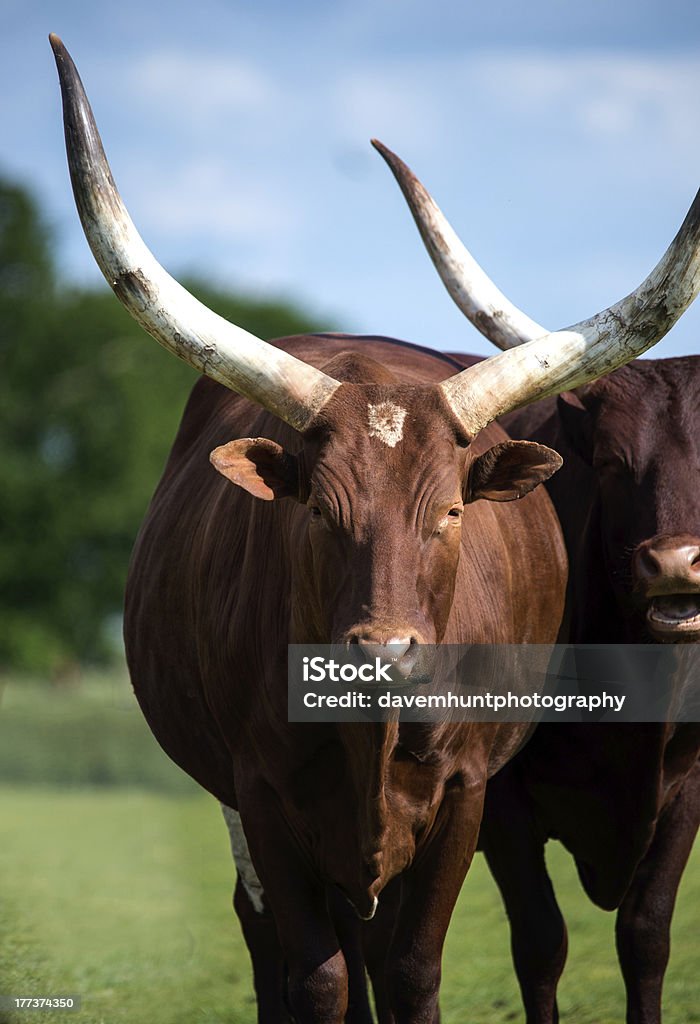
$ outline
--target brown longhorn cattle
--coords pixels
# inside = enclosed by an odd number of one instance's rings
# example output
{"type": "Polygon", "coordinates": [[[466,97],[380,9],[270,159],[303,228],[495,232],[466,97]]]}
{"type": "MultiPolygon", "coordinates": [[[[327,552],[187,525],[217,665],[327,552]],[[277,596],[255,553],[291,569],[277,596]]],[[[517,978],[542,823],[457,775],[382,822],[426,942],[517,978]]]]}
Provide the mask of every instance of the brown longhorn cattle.
{"type": "MultiPolygon", "coordinates": [[[[488,794],[482,844],[510,911],[513,951],[529,1019],[538,1024],[556,1020],[556,983],[566,955],[566,931],[544,865],[543,848],[548,837],[558,837],[575,858],[584,889],[596,905],[616,912],[617,947],[627,992],[627,1024],[657,1024],[661,1019],[661,990],[670,950],[670,924],[678,886],[700,822],[700,725],[693,723],[605,724],[540,725],[527,749],[495,781],[488,794]],[[504,829],[511,835],[514,815],[522,822],[520,844],[503,843],[504,829]]],[[[697,643],[700,639],[700,357],[635,362],[571,395],[543,402],[506,418],[507,429],[516,437],[548,438],[565,458],[559,481],[549,491],[562,523],[571,565],[570,638],[578,643],[697,643]]],[[[687,671],[697,673],[699,662],[693,657],[687,671]]]]}
{"type": "MultiPolygon", "coordinates": [[[[540,724],[528,745],[488,786],[480,841],[503,895],[511,923],[512,948],[529,1024],[550,1024],[557,1020],[556,989],[566,956],[566,929],[545,867],[544,846],[549,837],[558,837],[575,858],[584,890],[599,907],[617,910],[617,949],[627,989],[627,1024],[658,1024],[661,1018],[661,990],[669,953],[669,929],[678,886],[700,822],[700,724],[540,724]]],[[[700,357],[635,362],[581,388],[507,415],[501,422],[511,435],[554,446],[564,459],[563,469],[546,484],[564,531],[570,567],[565,636],[578,644],[698,643],[700,639],[700,357]]],[[[545,332],[500,295],[473,262],[419,183],[393,154],[385,153],[410,205],[440,275],[458,304],[483,333],[501,347],[509,347],[545,332]]],[[[692,686],[699,661],[686,649],[680,652],[676,688],[692,686]]],[[[453,355],[465,367],[473,365],[478,357],[453,355]]]]}
{"type": "MultiPolygon", "coordinates": [[[[651,301],[649,315],[658,327],[634,344],[634,318],[618,317],[616,332],[603,338],[598,317],[565,336],[553,335],[462,372],[447,357],[380,338],[299,337],[268,344],[214,315],[169,277],[142,243],[119,197],[76,69],[59,39],[52,37],[62,90],[68,159],[76,202],[94,256],[120,300],[156,340],[208,376],[195,386],[167,465],[139,536],[129,574],[125,631],[129,665],[137,696],[155,735],[172,758],[229,808],[247,903],[247,934],[258,982],[273,977],[271,1001],[259,1007],[260,1020],[284,1020],[280,983],[285,979],[294,1019],[304,1022],[368,1021],[369,1008],[357,985],[361,960],[355,934],[335,905],[341,891],[362,917],[371,917],[385,886],[400,878],[402,903],[385,965],[386,1019],[412,1024],[436,1020],[441,951],[449,917],[476,844],[487,778],[509,761],[526,737],[529,726],[498,723],[400,726],[395,722],[357,725],[290,723],[287,719],[287,645],[291,642],[355,643],[406,667],[421,643],[549,643],[555,638],[563,605],[566,561],[556,519],[543,488],[535,489],[560,463],[557,455],[541,445],[509,441],[493,419],[540,396],[581,384],[649,347],[668,328],[651,301]],[[250,912],[263,908],[274,925],[285,965],[260,963],[261,940],[250,912]]],[[[693,213],[681,239],[672,318],[694,298],[698,232],[693,213]]]]}
{"type": "MultiPolygon", "coordinates": [[[[286,960],[292,1007],[298,1020],[343,1020],[346,1013],[346,961],[356,956],[327,912],[327,882],[341,889],[362,917],[371,917],[384,886],[399,873],[405,878],[401,917],[391,957],[391,1005],[397,1020],[432,1020],[445,930],[478,834],[485,781],[518,749],[528,726],[432,726],[288,724],[287,719],[286,644],[303,641],[390,643],[496,641],[507,635],[538,643],[553,640],[562,609],[564,566],[556,522],[541,490],[513,505],[474,500],[489,487],[510,487],[509,477],[547,471],[517,462],[469,490],[480,473],[473,446],[464,447],[435,387],[396,381],[440,379],[449,368],[439,357],[368,338],[360,356],[346,352],[358,339],[287,339],[284,347],[309,361],[339,351],[323,368],[350,384],[301,444],[288,427],[206,379],[194,389],[175,446],[137,542],[128,582],[125,626],[129,664],[137,696],[154,733],[171,757],[242,818],[260,891],[261,906],[271,909],[282,947],[276,967],[269,924],[250,913],[250,887],[235,900],[251,948],[261,1020],[279,1020],[281,989],[270,985],[286,960]],[[367,432],[367,406],[390,403],[406,411],[403,440],[392,448],[367,432]],[[275,489],[279,498],[264,505],[211,470],[207,459],[212,448],[223,472],[253,487],[275,489]],[[256,465],[240,469],[235,442],[223,443],[242,434],[264,437],[256,465]],[[266,449],[279,444],[294,454],[277,470],[266,449]],[[530,588],[537,580],[547,592],[531,603],[530,588]]],[[[489,454],[505,436],[491,427],[477,441],[489,454]]],[[[354,996],[352,1020],[371,1019],[354,996]]]]}

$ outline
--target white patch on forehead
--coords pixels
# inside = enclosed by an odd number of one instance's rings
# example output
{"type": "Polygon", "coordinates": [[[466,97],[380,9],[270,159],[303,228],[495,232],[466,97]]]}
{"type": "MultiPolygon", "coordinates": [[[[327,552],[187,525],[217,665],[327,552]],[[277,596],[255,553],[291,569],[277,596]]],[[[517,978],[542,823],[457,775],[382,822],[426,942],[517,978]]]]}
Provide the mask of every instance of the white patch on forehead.
{"type": "Polygon", "coordinates": [[[232,852],[239,878],[249,898],[254,909],[258,914],[263,913],[264,907],[263,901],[264,891],[251,860],[249,849],[239,813],[233,809],[221,804],[222,811],[228,828],[232,852]]]}
{"type": "Polygon", "coordinates": [[[369,430],[369,436],[377,438],[392,449],[402,439],[406,410],[390,402],[384,402],[376,405],[368,404],[369,430]]]}

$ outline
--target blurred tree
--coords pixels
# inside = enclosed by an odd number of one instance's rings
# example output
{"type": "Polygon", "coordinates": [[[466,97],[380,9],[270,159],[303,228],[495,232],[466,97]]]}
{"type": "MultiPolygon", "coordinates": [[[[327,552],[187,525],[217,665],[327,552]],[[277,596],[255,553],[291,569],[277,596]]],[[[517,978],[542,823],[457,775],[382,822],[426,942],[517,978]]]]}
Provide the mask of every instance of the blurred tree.
{"type": "MultiPolygon", "coordinates": [[[[115,654],[126,567],[138,527],[167,457],[195,372],[148,339],[107,290],[68,290],[55,281],[49,237],[35,202],[22,187],[0,183],[0,447],[3,453],[3,479],[0,491],[0,667],[14,667],[59,676],[81,662],[104,661],[115,654]]],[[[261,337],[274,337],[314,329],[311,319],[289,304],[251,301],[190,283],[189,287],[215,310],[261,337]]]]}

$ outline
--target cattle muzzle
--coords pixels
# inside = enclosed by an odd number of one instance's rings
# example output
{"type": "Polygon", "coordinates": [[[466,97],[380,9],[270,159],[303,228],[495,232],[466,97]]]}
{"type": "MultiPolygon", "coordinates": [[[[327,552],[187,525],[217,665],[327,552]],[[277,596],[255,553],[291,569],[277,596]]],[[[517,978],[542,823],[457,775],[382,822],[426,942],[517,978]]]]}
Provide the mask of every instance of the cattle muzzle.
{"type": "Polygon", "coordinates": [[[367,661],[373,662],[377,659],[383,664],[391,666],[399,677],[408,681],[414,670],[419,657],[421,641],[417,634],[409,632],[404,628],[375,629],[360,627],[348,633],[347,642],[358,645],[362,654],[367,661]]]}
{"type": "Polygon", "coordinates": [[[667,641],[700,642],[700,537],[685,534],[673,536],[660,536],[644,542],[635,551],[632,562],[632,569],[635,591],[645,601],[647,626],[656,639],[667,641]]]}

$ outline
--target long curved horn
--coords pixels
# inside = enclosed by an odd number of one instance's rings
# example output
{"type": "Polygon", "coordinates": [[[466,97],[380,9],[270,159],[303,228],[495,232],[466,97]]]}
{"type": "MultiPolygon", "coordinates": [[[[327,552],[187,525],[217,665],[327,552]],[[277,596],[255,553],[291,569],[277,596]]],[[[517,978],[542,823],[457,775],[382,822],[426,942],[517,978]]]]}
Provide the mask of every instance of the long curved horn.
{"type": "Polygon", "coordinates": [[[534,321],[510,302],[490,279],[461,241],[431,196],[411,170],[398,156],[374,138],[371,143],[388,164],[405,197],[427,251],[453,301],[479,331],[499,348],[506,350],[549,333],[546,329],[534,321]]]}
{"type": "Polygon", "coordinates": [[[606,310],[563,331],[550,333],[515,307],[497,289],[466,250],[422,184],[396,155],[377,142],[373,144],[387,161],[404,194],[436,269],[455,301],[472,323],[504,352],[445,381],[441,387],[454,410],[470,431],[513,409],[549,395],[576,388],[629,362],[660,341],[700,291],[700,191],[697,195],[682,225],[660,262],[636,290],[606,310]]]}
{"type": "Polygon", "coordinates": [[[109,284],[128,311],[155,340],[202,373],[266,408],[299,431],[304,431],[340,385],[338,381],[215,314],[179,285],[158,263],[137,232],[115,186],[87,96],[74,63],[60,39],[53,34],[49,37],[56,61],[61,88],[67,156],[76,204],[91,251],[109,284]]]}

